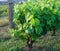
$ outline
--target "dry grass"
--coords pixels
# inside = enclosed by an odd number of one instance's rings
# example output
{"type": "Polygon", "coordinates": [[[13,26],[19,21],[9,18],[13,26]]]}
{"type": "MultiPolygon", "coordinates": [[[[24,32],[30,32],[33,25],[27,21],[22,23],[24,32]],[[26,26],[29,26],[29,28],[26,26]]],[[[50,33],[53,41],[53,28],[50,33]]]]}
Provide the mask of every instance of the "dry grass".
{"type": "Polygon", "coordinates": [[[2,26],[9,23],[8,17],[0,17],[0,26],[2,26]]]}
{"type": "Polygon", "coordinates": [[[0,17],[0,42],[1,40],[1,39],[8,38],[10,37],[9,26],[9,22],[8,17],[0,17]]]}

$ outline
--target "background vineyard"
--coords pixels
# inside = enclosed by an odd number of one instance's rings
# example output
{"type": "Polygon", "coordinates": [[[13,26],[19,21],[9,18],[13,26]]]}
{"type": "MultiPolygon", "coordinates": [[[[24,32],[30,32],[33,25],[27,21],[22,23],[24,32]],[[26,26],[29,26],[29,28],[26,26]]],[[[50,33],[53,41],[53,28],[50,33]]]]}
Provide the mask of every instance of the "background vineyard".
{"type": "Polygon", "coordinates": [[[0,17],[3,16],[8,16],[8,5],[0,5],[0,17]]]}

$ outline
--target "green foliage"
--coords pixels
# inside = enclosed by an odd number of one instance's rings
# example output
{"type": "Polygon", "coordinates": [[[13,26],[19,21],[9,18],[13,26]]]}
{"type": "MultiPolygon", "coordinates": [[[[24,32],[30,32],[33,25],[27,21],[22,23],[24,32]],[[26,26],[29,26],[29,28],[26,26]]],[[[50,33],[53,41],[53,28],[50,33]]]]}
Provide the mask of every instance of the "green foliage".
{"type": "Polygon", "coordinates": [[[16,30],[15,31],[13,30],[15,36],[17,35],[18,37],[27,39],[29,36],[32,40],[35,40],[36,38],[41,35],[40,33],[41,33],[42,29],[41,25],[40,25],[40,9],[39,8],[40,6],[37,7],[38,4],[36,6],[35,3],[27,2],[27,3],[23,3],[23,4],[17,4],[17,5],[15,5],[14,10],[16,11],[14,12],[15,14],[14,14],[14,21],[18,28],[18,30],[16,30]],[[35,7],[33,8],[33,7],[35,7]],[[35,6],[34,5],[35,5],[35,6]],[[39,12],[38,12],[39,11],[39,12]],[[37,35],[37,36],[36,36],[37,35]]]}
{"type": "Polygon", "coordinates": [[[42,35],[46,34],[48,31],[52,30],[52,29],[54,26],[56,30],[60,28],[59,25],[60,27],[60,8],[59,10],[60,7],[57,1],[54,0],[54,1],[47,0],[43,1],[35,1],[37,2],[33,1],[31,2],[30,0],[29,1],[25,3],[24,1],[22,4],[15,4],[14,11],[14,21],[16,25],[18,28],[19,29],[15,29],[12,31],[14,36],[15,36],[24,40],[28,39],[29,36],[30,38],[30,39],[35,41],[36,39],[42,35]],[[33,4],[33,2],[34,2],[34,3],[33,4]]]}
{"type": "Polygon", "coordinates": [[[60,8],[59,3],[60,2],[53,0],[55,1],[49,0],[45,1],[47,2],[43,2],[43,4],[41,4],[42,13],[41,17],[44,17],[42,19],[43,21],[42,22],[44,26],[46,26],[47,31],[54,29],[53,28],[54,26],[57,31],[60,27],[60,19],[59,21],[60,17],[59,12],[60,11],[59,6],[60,8]]]}
{"type": "Polygon", "coordinates": [[[0,5],[0,16],[7,15],[8,15],[8,5],[0,5]]]}

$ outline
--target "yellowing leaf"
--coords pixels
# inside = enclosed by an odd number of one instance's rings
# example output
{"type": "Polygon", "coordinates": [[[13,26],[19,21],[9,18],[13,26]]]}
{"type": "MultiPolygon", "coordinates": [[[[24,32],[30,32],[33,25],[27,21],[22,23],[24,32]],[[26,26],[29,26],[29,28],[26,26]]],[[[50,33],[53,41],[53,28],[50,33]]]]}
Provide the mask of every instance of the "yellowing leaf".
{"type": "Polygon", "coordinates": [[[33,17],[33,15],[30,15],[29,18],[30,21],[33,17]]]}

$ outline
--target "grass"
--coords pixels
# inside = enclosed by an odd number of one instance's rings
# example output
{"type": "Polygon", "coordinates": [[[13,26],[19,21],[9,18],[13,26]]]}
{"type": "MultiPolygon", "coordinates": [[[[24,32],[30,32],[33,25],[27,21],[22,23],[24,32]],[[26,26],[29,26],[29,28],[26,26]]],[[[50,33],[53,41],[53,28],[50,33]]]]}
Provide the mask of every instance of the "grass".
{"type": "MultiPolygon", "coordinates": [[[[57,36],[50,36],[50,35],[48,36],[46,35],[36,40],[36,42],[33,44],[33,47],[31,51],[44,51],[45,50],[45,51],[60,51],[60,35],[57,35],[57,36]]],[[[13,50],[14,51],[15,49],[20,49],[19,51],[21,50],[22,51],[22,49],[24,49],[24,51],[27,51],[27,48],[25,46],[26,45],[26,43],[23,43],[19,40],[17,40],[13,38],[12,39],[6,41],[3,41],[0,43],[0,49],[2,49],[3,51],[10,51],[10,50],[13,50]],[[6,49],[4,50],[4,49],[6,49]],[[3,44],[3,45],[2,45],[3,44]],[[25,48],[24,47],[25,47],[25,48]]],[[[16,50],[17,51],[17,50],[16,50]]]]}

